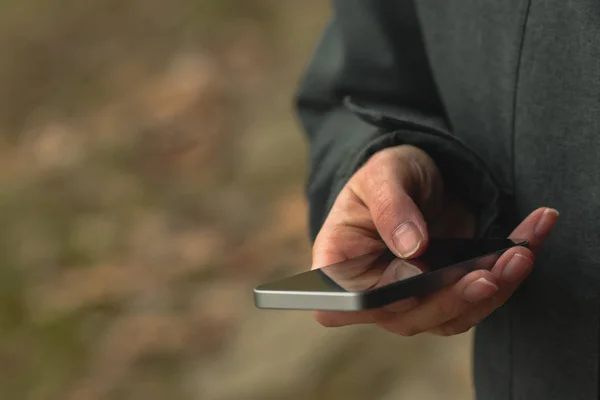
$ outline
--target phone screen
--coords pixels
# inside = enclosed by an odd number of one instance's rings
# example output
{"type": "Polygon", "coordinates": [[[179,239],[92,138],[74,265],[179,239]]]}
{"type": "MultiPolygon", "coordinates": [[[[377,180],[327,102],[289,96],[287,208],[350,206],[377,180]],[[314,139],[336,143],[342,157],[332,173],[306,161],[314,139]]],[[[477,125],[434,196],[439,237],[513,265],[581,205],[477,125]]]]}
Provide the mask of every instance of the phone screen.
{"type": "Polygon", "coordinates": [[[509,239],[431,239],[428,248],[424,254],[416,259],[406,260],[398,258],[389,250],[378,253],[368,254],[338,263],[316,269],[261,286],[261,290],[288,292],[361,292],[371,290],[451,266],[466,262],[475,264],[469,266],[469,269],[490,269],[500,255],[503,250],[526,242],[509,239]]]}

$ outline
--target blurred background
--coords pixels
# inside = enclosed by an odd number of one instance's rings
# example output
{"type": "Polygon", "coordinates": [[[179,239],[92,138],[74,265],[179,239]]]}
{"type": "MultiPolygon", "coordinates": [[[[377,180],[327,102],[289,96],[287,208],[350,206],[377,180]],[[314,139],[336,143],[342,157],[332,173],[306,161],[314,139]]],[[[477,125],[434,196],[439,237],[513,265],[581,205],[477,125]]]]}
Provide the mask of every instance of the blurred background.
{"type": "Polygon", "coordinates": [[[327,18],[330,4],[321,0],[5,0],[0,5],[0,399],[150,399],[255,400],[284,399],[471,399],[470,334],[444,339],[431,337],[399,338],[370,327],[322,328],[305,312],[258,311],[253,307],[252,288],[259,282],[304,270],[310,265],[304,193],[306,143],[291,111],[291,96],[327,18]]]}

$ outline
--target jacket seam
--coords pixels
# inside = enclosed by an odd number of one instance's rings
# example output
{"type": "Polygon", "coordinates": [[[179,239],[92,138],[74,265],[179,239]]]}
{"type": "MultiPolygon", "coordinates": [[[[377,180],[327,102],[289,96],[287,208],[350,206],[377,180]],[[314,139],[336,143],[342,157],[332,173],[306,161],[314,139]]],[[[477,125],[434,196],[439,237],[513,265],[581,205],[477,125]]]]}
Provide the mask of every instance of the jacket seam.
{"type": "MultiPolygon", "coordinates": [[[[524,13],[521,29],[520,39],[515,68],[515,76],[513,92],[513,100],[511,128],[511,184],[513,196],[513,210],[517,210],[516,203],[516,167],[515,163],[516,145],[516,120],[518,97],[518,90],[520,79],[521,65],[527,27],[532,0],[527,0],[524,13]]],[[[509,331],[509,361],[510,365],[509,382],[509,400],[514,400],[514,342],[514,328],[513,313],[509,311],[508,315],[509,331]]]]}

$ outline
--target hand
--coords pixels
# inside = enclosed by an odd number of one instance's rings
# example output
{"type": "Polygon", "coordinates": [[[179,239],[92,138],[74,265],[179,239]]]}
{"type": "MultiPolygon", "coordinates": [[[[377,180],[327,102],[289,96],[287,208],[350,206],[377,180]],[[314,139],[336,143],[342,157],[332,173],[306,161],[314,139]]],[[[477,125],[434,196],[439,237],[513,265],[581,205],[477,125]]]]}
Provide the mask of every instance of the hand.
{"type": "MultiPolygon", "coordinates": [[[[430,235],[442,237],[468,237],[474,234],[475,219],[463,204],[444,190],[441,176],[433,160],[420,149],[410,146],[399,146],[383,150],[373,156],[350,180],[338,196],[315,242],[313,249],[313,269],[388,248],[401,258],[417,257],[426,249],[430,235]]],[[[314,311],[315,318],[323,325],[331,327],[371,323],[403,336],[410,336],[424,332],[447,336],[465,332],[482,320],[507,300],[533,268],[534,256],[550,232],[559,214],[551,208],[540,208],[532,212],[512,233],[511,237],[528,240],[531,248],[515,247],[505,252],[490,270],[477,270],[466,275],[458,282],[427,297],[406,299],[378,309],[352,312],[314,311]]]]}

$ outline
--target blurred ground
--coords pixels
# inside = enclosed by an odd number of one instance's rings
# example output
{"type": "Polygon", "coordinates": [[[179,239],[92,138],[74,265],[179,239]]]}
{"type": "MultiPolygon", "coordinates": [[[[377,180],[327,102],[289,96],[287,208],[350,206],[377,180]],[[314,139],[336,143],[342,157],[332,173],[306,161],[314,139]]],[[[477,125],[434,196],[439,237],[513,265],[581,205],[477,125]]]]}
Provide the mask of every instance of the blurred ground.
{"type": "Polygon", "coordinates": [[[17,0],[0,2],[0,399],[205,399],[209,400],[266,399],[467,399],[471,397],[468,354],[469,334],[447,340],[422,337],[403,339],[366,327],[329,330],[318,326],[307,313],[254,310],[251,288],[260,281],[306,269],[309,263],[304,204],[305,144],[290,110],[290,96],[328,14],[328,3],[319,1],[151,0],[17,0]]]}

